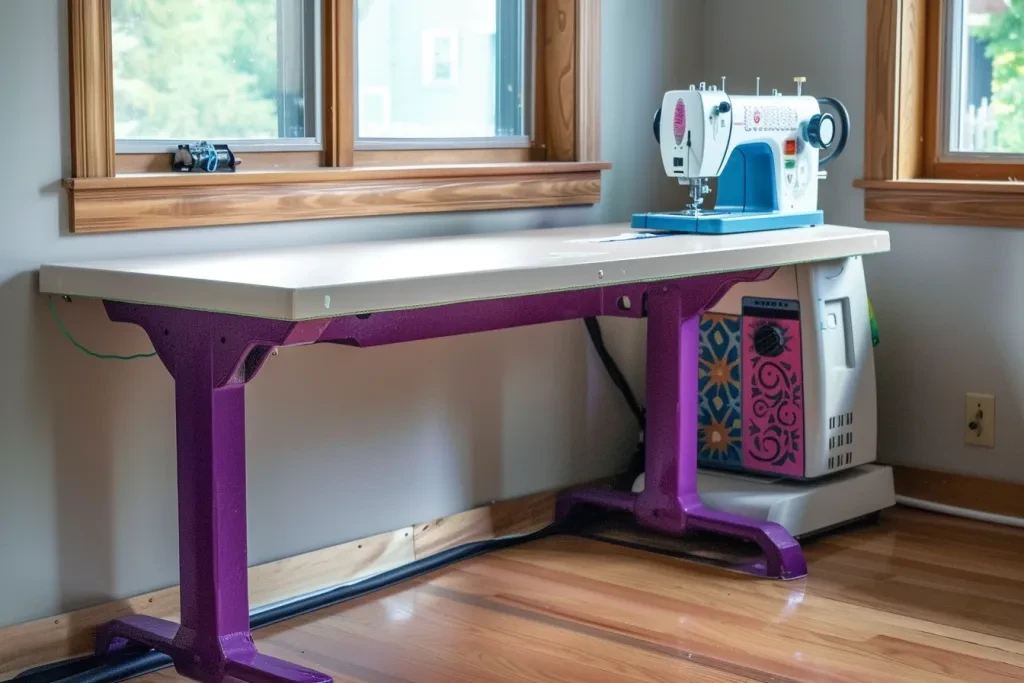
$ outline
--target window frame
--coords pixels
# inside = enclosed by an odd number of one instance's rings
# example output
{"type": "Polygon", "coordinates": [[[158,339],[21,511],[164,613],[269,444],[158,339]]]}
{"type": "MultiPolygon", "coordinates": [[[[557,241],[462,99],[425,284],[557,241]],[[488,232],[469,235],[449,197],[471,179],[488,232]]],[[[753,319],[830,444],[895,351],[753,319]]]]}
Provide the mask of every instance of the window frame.
{"type": "Polygon", "coordinates": [[[930,223],[1003,227],[1024,227],[1024,183],[1009,178],[1024,178],[1024,161],[986,161],[968,154],[947,155],[943,141],[945,104],[944,60],[945,26],[943,15],[948,0],[867,0],[866,105],[864,176],[854,184],[864,190],[865,221],[930,223]]]}
{"type": "Polygon", "coordinates": [[[70,233],[103,232],[273,222],[358,216],[591,204],[600,202],[601,172],[611,166],[599,160],[599,68],[600,0],[534,0],[535,37],[532,98],[534,109],[529,146],[433,149],[362,148],[356,143],[355,42],[355,0],[321,0],[321,151],[264,151],[244,153],[242,169],[232,174],[196,175],[170,172],[169,154],[115,152],[110,0],[68,0],[70,70],[71,176],[63,181],[69,197],[70,233]]]}

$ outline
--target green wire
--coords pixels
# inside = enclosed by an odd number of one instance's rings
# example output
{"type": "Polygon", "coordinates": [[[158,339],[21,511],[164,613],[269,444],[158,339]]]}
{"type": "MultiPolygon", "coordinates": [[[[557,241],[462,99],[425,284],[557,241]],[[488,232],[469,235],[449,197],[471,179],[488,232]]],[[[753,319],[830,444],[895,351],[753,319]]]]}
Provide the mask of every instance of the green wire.
{"type": "Polygon", "coordinates": [[[49,297],[49,305],[50,311],[59,328],[66,338],[79,350],[92,357],[103,360],[131,361],[133,360],[150,358],[156,356],[156,352],[126,356],[111,354],[101,354],[93,351],[87,348],[75,340],[62,321],[55,307],[52,294],[49,297]]]}

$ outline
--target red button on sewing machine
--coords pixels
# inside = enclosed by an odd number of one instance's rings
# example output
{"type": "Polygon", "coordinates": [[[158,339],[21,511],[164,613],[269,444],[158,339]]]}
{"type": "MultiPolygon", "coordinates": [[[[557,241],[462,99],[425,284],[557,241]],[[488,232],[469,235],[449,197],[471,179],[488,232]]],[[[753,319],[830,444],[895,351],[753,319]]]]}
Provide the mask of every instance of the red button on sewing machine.
{"type": "Polygon", "coordinates": [[[797,151],[797,144],[796,140],[790,139],[785,141],[785,155],[795,155],[797,151]]]}

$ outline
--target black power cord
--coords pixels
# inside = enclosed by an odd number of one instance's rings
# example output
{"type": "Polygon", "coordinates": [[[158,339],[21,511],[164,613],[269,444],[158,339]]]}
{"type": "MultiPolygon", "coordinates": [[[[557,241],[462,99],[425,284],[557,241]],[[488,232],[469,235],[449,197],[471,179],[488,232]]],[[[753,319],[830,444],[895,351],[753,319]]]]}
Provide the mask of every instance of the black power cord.
{"type": "Polygon", "coordinates": [[[592,317],[583,319],[590,339],[600,359],[612,381],[622,394],[629,408],[637,420],[640,428],[644,429],[645,419],[645,411],[640,405],[626,379],[608,350],[603,338],[603,334],[597,319],[592,317]]]}
{"type": "Polygon", "coordinates": [[[600,326],[596,318],[591,317],[583,319],[593,346],[613,383],[618,388],[630,410],[636,419],[640,430],[637,448],[632,457],[629,469],[624,475],[623,488],[630,488],[634,479],[644,472],[645,456],[645,444],[646,412],[637,399],[625,377],[606,346],[600,326]]]}

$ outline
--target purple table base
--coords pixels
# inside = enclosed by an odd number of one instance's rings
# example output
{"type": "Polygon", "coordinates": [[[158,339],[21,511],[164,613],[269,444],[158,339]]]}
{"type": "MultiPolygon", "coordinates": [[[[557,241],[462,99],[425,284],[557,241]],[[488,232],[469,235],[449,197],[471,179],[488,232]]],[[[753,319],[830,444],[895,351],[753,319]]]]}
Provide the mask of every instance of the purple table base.
{"type": "Polygon", "coordinates": [[[224,636],[214,641],[203,641],[196,632],[172,622],[144,615],[133,615],[109,622],[101,628],[97,636],[96,647],[97,654],[109,654],[132,644],[142,645],[169,655],[179,673],[195,680],[206,682],[234,679],[256,683],[331,683],[331,676],[276,658],[260,654],[256,649],[249,630],[224,636]]]}
{"type": "Polygon", "coordinates": [[[247,572],[244,389],[276,347],[329,342],[364,347],[599,316],[648,317],[647,487],[641,495],[586,490],[565,495],[558,505],[563,516],[579,502],[632,512],[643,525],[676,535],[697,528],[758,542],[766,554],[763,575],[792,579],[807,572],[799,546],[781,527],[713,512],[701,507],[696,491],[698,329],[700,316],[736,283],[766,279],[772,269],[645,284],[612,285],[585,290],[463,303],[424,309],[293,322],[107,301],[105,306],[111,320],[137,324],[145,330],[175,382],[176,406],[181,625],[140,615],[115,620],[101,629],[96,644],[101,654],[136,643],[170,655],[179,673],[205,683],[234,679],[256,683],[309,683],[331,681],[329,676],[257,652],[249,627],[247,572]]]}
{"type": "Polygon", "coordinates": [[[570,491],[559,497],[558,516],[564,520],[578,504],[587,504],[609,509],[631,512],[641,525],[665,533],[679,535],[691,530],[716,533],[758,543],[765,558],[741,568],[749,573],[772,578],[797,579],[807,575],[806,562],[798,542],[780,525],[715,511],[703,506],[698,494],[697,481],[698,366],[700,316],[721,297],[710,300],[693,297],[686,281],[667,286],[657,285],[648,292],[647,377],[647,411],[644,490],[638,494],[597,489],[570,491]]]}

